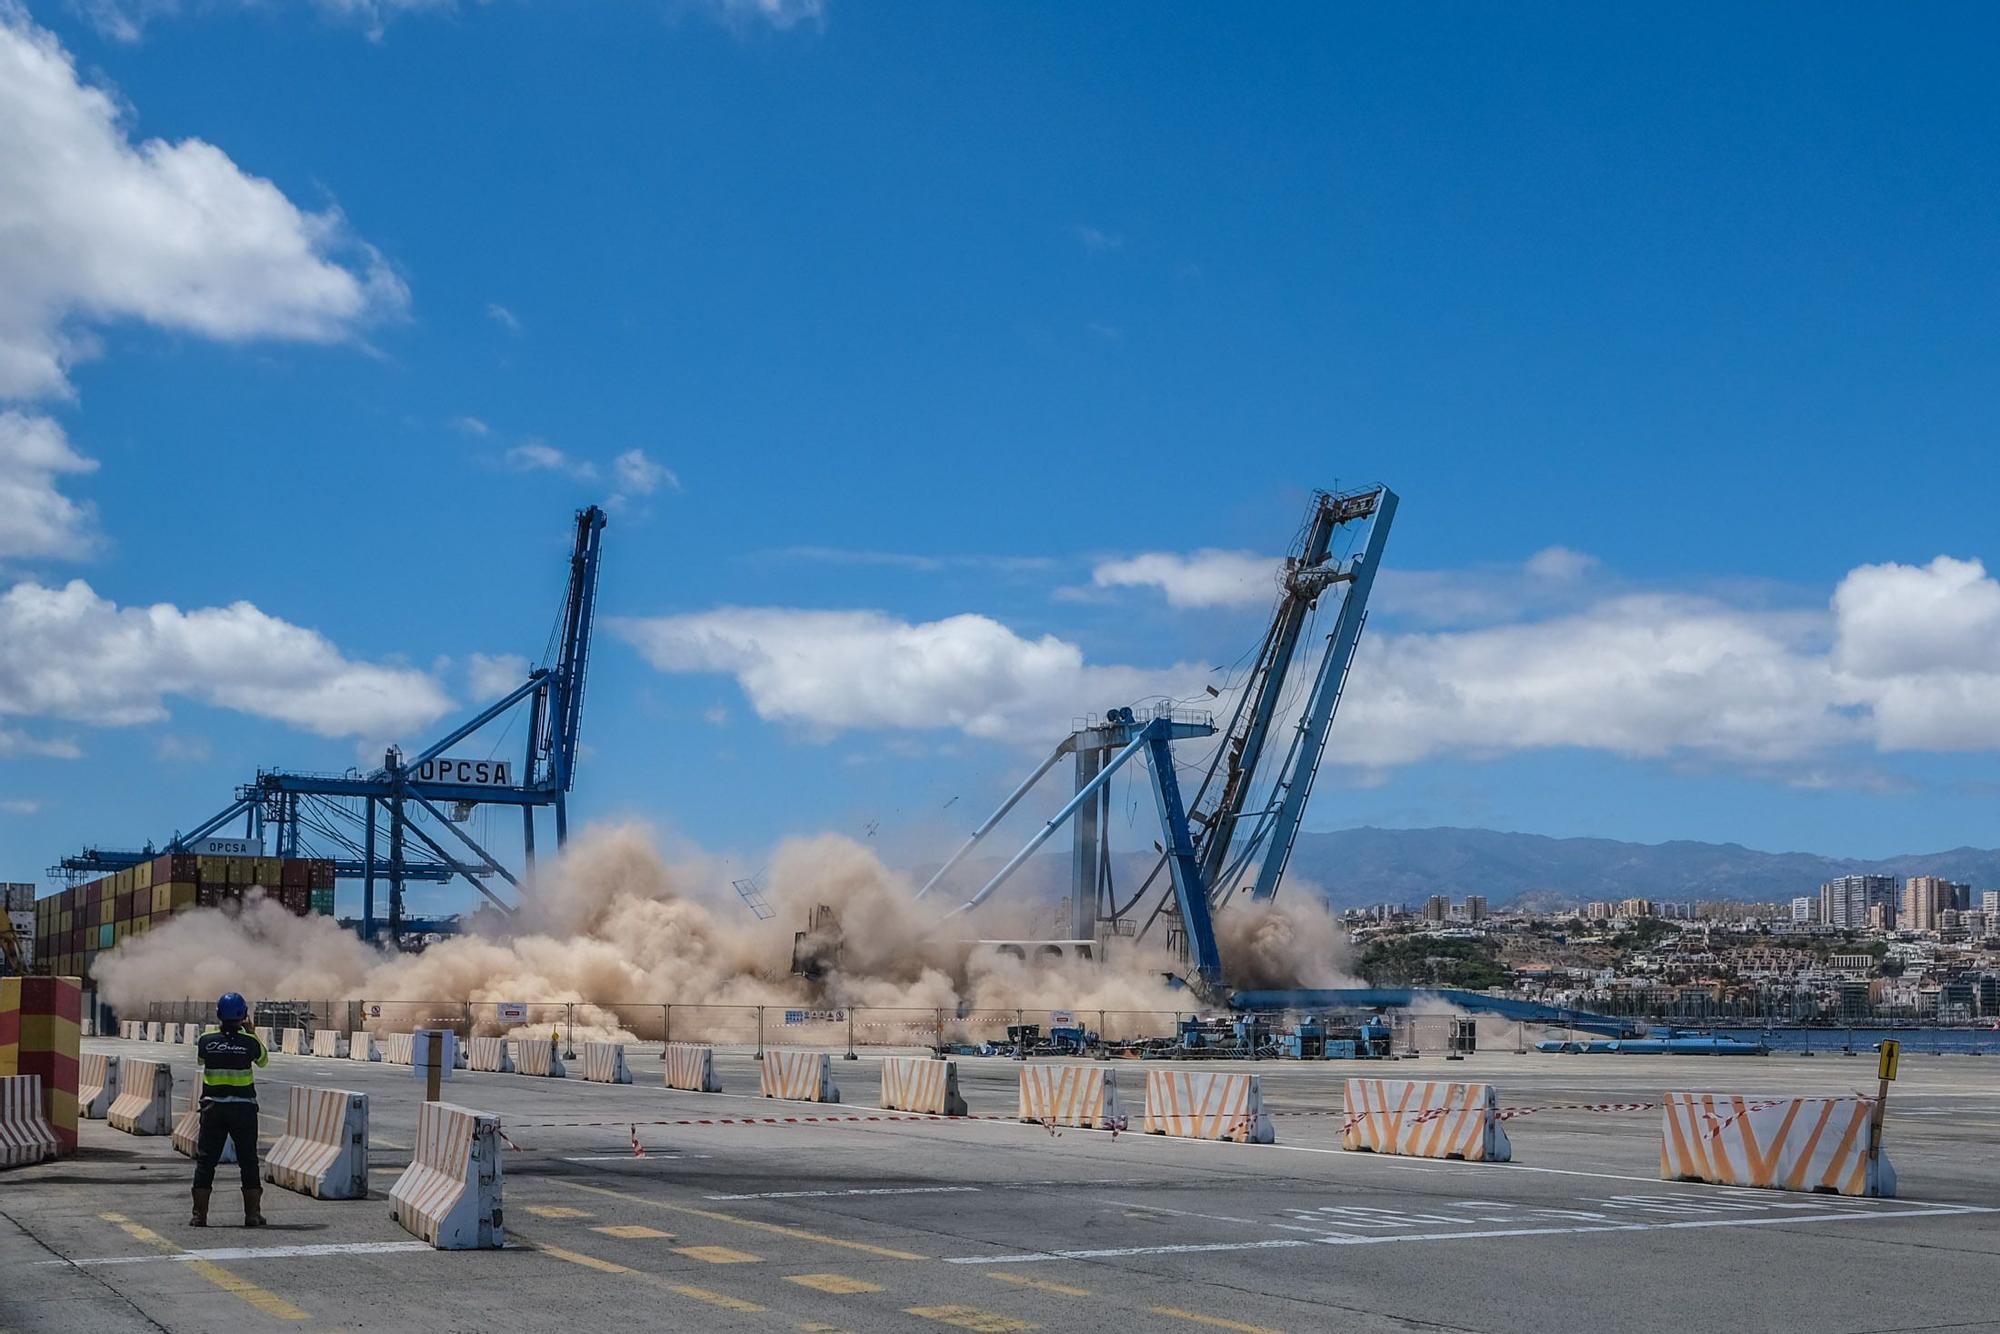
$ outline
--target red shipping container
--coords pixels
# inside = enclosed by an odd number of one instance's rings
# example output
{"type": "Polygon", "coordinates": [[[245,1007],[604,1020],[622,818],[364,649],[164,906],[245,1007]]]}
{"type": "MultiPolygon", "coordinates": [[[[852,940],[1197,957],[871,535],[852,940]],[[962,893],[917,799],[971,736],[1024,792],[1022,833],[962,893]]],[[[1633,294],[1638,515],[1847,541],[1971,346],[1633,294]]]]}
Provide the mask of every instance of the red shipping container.
{"type": "Polygon", "coordinates": [[[309,863],[308,884],[312,889],[334,889],[335,885],[334,863],[328,859],[315,859],[309,863]]]}
{"type": "Polygon", "coordinates": [[[281,874],[282,886],[288,888],[309,886],[309,861],[302,859],[288,859],[283,862],[281,874]]]}

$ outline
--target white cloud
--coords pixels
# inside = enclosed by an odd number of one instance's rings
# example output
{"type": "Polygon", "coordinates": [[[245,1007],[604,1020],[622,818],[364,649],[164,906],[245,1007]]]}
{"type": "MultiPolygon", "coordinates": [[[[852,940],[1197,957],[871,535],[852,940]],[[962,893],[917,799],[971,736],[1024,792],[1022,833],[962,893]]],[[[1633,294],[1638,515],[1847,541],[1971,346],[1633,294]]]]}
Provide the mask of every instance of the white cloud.
{"type": "Polygon", "coordinates": [[[674,492],[682,491],[682,484],[674,471],[652,460],[640,448],[634,448],[617,455],[613,462],[613,470],[619,492],[627,496],[652,494],[663,487],[674,492]]]}
{"type": "Polygon", "coordinates": [[[915,624],[876,611],[818,611],[776,608],[725,608],[705,613],[613,621],[612,628],[661,672],[720,672],[734,676],[759,716],[825,734],[852,729],[958,729],[975,736],[1038,741],[1079,715],[1161,696],[1184,697],[1200,691],[1208,669],[1185,665],[1159,670],[1087,666],[1081,648],[1051,635],[1032,640],[985,616],[961,615],[915,624]]]}
{"type": "Polygon", "coordinates": [[[1171,606],[1192,608],[1269,605],[1276,598],[1279,561],[1248,552],[1208,548],[1185,554],[1156,552],[1100,563],[1092,571],[1092,582],[1097,588],[1146,587],[1160,589],[1171,606]]]}
{"type": "Polygon", "coordinates": [[[38,813],[42,808],[41,801],[30,799],[0,799],[0,813],[18,816],[26,816],[38,813]]]}
{"type": "Polygon", "coordinates": [[[212,757],[212,748],[205,737],[165,733],[157,738],[154,745],[154,755],[156,760],[164,764],[195,764],[204,763],[212,757]]]}
{"type": "Polygon", "coordinates": [[[1073,233],[1079,242],[1085,249],[1094,253],[1104,253],[1121,249],[1124,243],[1124,237],[1087,224],[1079,224],[1073,228],[1073,233]]]}
{"type": "Polygon", "coordinates": [[[1832,599],[1836,628],[1833,658],[1843,702],[1868,710],[1878,744],[1885,750],[1973,750],[2000,745],[2000,587],[1980,561],[1939,556],[1925,566],[1887,564],[1860,566],[1844,578],[1832,599]]]}
{"type": "Polygon", "coordinates": [[[1558,545],[1545,548],[1531,556],[1524,564],[1524,573],[1536,579],[1560,583],[1571,583],[1585,578],[1598,568],[1600,561],[1595,556],[1558,545]]]}
{"type": "Polygon", "coordinates": [[[67,738],[38,738],[19,731],[0,727],[0,756],[12,756],[19,755],[71,760],[82,758],[83,751],[74,741],[67,738]]]}
{"type": "Polygon", "coordinates": [[[57,490],[60,476],[92,473],[98,465],[72,449],[60,424],[47,417],[0,410],[0,559],[47,557],[75,559],[88,554],[96,544],[96,528],[92,508],[71,499],[57,490]]]}
{"type": "Polygon", "coordinates": [[[403,309],[406,289],[375,252],[353,239],[338,211],[303,212],[269,181],[245,173],[220,149],[199,139],[132,141],[119,107],[107,92],[83,84],[68,53],[13,0],[0,2],[0,201],[0,399],[68,394],[67,368],[91,348],[88,325],[130,320],[230,341],[269,337],[329,343],[351,337],[366,322],[403,309]]]}
{"type": "Polygon", "coordinates": [[[525,656],[514,654],[489,655],[475,652],[471,654],[467,669],[468,690],[474,702],[488,702],[496,699],[524,683],[530,669],[525,656]]]}
{"type": "Polygon", "coordinates": [[[529,440],[506,451],[502,458],[504,464],[515,471],[528,472],[554,471],[585,480],[594,479],[597,475],[597,467],[587,461],[574,459],[563,451],[540,440],[529,440]]]}
{"type": "MultiPolygon", "coordinates": [[[[782,31],[804,23],[822,23],[826,0],[687,0],[693,9],[728,25],[765,24],[782,31]]],[[[391,21],[404,15],[421,12],[454,12],[460,7],[459,0],[311,0],[311,6],[330,20],[356,26],[373,41],[382,40],[391,21]]],[[[70,0],[105,38],[136,43],[151,22],[183,12],[182,0],[70,0]]],[[[241,8],[264,4],[268,0],[234,0],[241,8]]]]}
{"type": "Polygon", "coordinates": [[[523,332],[523,326],[520,320],[510,309],[496,302],[489,302],[484,311],[490,320],[510,334],[518,335],[523,332]]]}
{"type": "Polygon", "coordinates": [[[452,419],[450,424],[463,434],[474,437],[485,437],[491,434],[491,428],[486,422],[476,416],[462,415],[452,419]]]}
{"type": "Polygon", "coordinates": [[[804,24],[823,24],[827,0],[699,0],[697,7],[706,9],[724,20],[761,22],[779,30],[785,30],[804,24]]]}
{"type": "Polygon", "coordinates": [[[120,608],[77,579],[58,589],[24,581],[0,596],[0,715],[56,718],[108,727],[166,719],[168,698],[178,696],[277,721],[324,736],[395,737],[436,721],[453,703],[430,676],[417,670],[351,661],[320,634],[267,615],[248,602],[184,611],[169,604],[120,608]]]}

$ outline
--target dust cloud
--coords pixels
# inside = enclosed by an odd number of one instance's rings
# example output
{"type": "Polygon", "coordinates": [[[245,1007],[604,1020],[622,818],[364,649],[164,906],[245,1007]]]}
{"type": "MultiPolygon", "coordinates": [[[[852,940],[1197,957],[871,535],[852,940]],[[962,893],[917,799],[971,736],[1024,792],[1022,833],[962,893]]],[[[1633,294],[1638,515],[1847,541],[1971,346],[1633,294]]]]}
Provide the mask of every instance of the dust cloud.
{"type": "MultiPolygon", "coordinates": [[[[365,1025],[389,1030],[470,1016],[472,1032],[512,1031],[485,1005],[528,1002],[538,1028],[554,1013],[573,1023],[577,1032],[658,1038],[671,1020],[672,1036],[744,1040],[756,1006],[806,1008],[864,1007],[870,1020],[928,1031],[937,1012],[1070,1010],[1145,1012],[1105,1022],[1107,1031],[1162,1031],[1170,1014],[1198,1009],[1190,994],[1168,982],[1176,962],[1153,944],[1113,939],[1103,960],[1021,958],[968,944],[975,939],[1028,939],[1023,908],[1002,906],[940,926],[934,904],[915,900],[915,883],[851,839],[830,834],[789,840],[776,851],[767,877],[774,918],[753,921],[719,865],[693,849],[666,854],[642,824],[593,826],[539,869],[518,913],[407,956],[368,946],[327,917],[295,917],[276,905],[255,900],[236,913],[206,908],[187,913],[101,957],[96,972],[105,1001],[136,1015],[153,1001],[206,1000],[232,989],[253,998],[380,1004],[365,1025]],[[793,938],[818,904],[832,907],[840,926],[834,953],[816,980],[791,974],[793,938]]],[[[1239,987],[1343,984],[1344,935],[1314,895],[1286,905],[1232,905],[1218,915],[1223,951],[1239,987]]]]}

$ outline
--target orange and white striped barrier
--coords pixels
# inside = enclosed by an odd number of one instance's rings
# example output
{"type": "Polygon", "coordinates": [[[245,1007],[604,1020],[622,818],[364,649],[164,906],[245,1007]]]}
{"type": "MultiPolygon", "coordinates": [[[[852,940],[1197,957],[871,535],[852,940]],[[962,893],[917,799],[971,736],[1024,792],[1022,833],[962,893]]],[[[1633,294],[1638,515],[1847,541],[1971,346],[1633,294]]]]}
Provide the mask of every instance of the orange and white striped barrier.
{"type": "Polygon", "coordinates": [[[467,1038],[463,1046],[467,1059],[467,1068],[473,1071],[499,1073],[515,1073],[515,1065],[509,1053],[508,1040],[504,1037],[474,1037],[467,1038]]]}
{"type": "Polygon", "coordinates": [[[714,1071],[713,1048],[706,1044],[671,1042],[665,1045],[663,1065],[663,1079],[665,1087],[687,1091],[720,1092],[721,1087],[714,1071]]]}
{"type": "Polygon", "coordinates": [[[840,1095],[831,1075],[831,1056],[824,1052],[772,1048],[765,1051],[760,1067],[760,1097],[828,1103],[839,1103],[840,1095]]]}
{"type": "Polygon", "coordinates": [[[1868,1150],[1876,1099],[1858,1096],[1811,1098],[1685,1093],[1663,1094],[1661,1179],[1888,1198],[1896,1194],[1897,1174],[1885,1152],[1871,1158],[1868,1150]]]}
{"type": "Polygon", "coordinates": [[[368,1194],[368,1099],[364,1093],[295,1085],[290,1088],[284,1133],[261,1158],[264,1180],[318,1199],[363,1199],[368,1194]]]}
{"type": "Polygon", "coordinates": [[[336,1029],[320,1028],[313,1033],[309,1054],[317,1058],[346,1059],[349,1054],[349,1040],[346,1034],[336,1029]]]}
{"type": "Polygon", "coordinates": [[[43,1104],[41,1077],[37,1074],[0,1077],[0,1167],[24,1166],[56,1158],[61,1146],[54,1128],[47,1119],[43,1104]]]}
{"type": "MultiPolygon", "coordinates": [[[[200,1085],[198,1081],[190,1092],[188,1108],[176,1117],[170,1136],[171,1147],[178,1153],[191,1159],[198,1157],[200,1133],[200,1085]]],[[[224,1138],[218,1163],[235,1164],[238,1158],[233,1140],[224,1138]]]]}
{"type": "Polygon", "coordinates": [[[164,1061],[129,1060],[121,1063],[119,1092],[108,1110],[106,1119],[109,1126],[126,1133],[138,1135],[169,1135],[173,1128],[172,1100],[173,1074],[171,1065],[164,1061]]]}
{"type": "Polygon", "coordinates": [[[1262,1106],[1259,1075],[1165,1070],[1148,1070],[1147,1074],[1144,1128],[1147,1133],[1186,1138],[1268,1144],[1275,1141],[1274,1123],[1262,1106]]]}
{"type": "Polygon", "coordinates": [[[631,1084],[633,1078],[625,1060],[623,1044],[614,1042],[587,1042],[584,1046],[583,1078],[587,1081],[604,1083],[631,1084]]]}
{"type": "Polygon", "coordinates": [[[1018,1119],[1045,1125],[1120,1130],[1128,1124],[1113,1070],[1097,1065],[1047,1065],[1023,1064],[1019,1070],[1018,1119]]]}
{"type": "Polygon", "coordinates": [[[373,1034],[363,1030],[351,1031],[348,1040],[348,1059],[364,1062],[381,1062],[382,1054],[373,1034]]]}
{"type": "Polygon", "coordinates": [[[310,1051],[305,1032],[302,1028],[285,1028],[280,1031],[280,1049],[283,1054],[294,1055],[306,1055],[310,1051]]]}
{"type": "Polygon", "coordinates": [[[566,1078],[566,1070],[555,1039],[520,1038],[516,1042],[516,1067],[519,1074],[531,1076],[566,1078]]]}
{"type": "Polygon", "coordinates": [[[414,1063],[414,1033],[390,1033],[383,1035],[381,1059],[385,1063],[412,1067],[414,1063]]]}
{"type": "Polygon", "coordinates": [[[956,1062],[922,1057],[884,1057],[881,1063],[881,1106],[886,1109],[962,1117],[968,1114],[968,1107],[960,1092],[956,1062]]]}
{"type": "Polygon", "coordinates": [[[119,1078],[120,1058],[114,1055],[84,1053],[79,1056],[78,1075],[78,1114],[87,1119],[104,1119],[116,1096],[119,1078]]]}
{"type": "Polygon", "coordinates": [[[1511,1161],[1511,1146],[1505,1131],[1495,1089],[1489,1084],[1352,1078],[1345,1081],[1342,1145],[1345,1150],[1440,1159],[1498,1162],[1511,1161]]]}
{"type": "Polygon", "coordinates": [[[439,1102],[420,1105],[413,1160],[389,1191],[395,1217],[404,1230],[440,1249],[489,1249],[504,1245],[499,1117],[439,1102]]]}
{"type": "Polygon", "coordinates": [[[155,1042],[161,1042],[165,1040],[164,1032],[165,1026],[161,1021],[148,1021],[145,1026],[145,1040],[155,1042]]]}

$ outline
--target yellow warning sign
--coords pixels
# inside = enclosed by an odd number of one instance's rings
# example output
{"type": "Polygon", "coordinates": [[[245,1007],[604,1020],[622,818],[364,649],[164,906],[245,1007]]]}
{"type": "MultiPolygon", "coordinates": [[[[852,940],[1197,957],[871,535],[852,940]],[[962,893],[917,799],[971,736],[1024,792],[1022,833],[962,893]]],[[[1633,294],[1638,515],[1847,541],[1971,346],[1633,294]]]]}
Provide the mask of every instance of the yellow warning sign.
{"type": "Polygon", "coordinates": [[[1895,1040],[1884,1040],[1879,1045],[1879,1053],[1878,1078],[1883,1081],[1894,1081],[1897,1077],[1897,1071],[1900,1054],[1900,1043],[1895,1040]]]}

